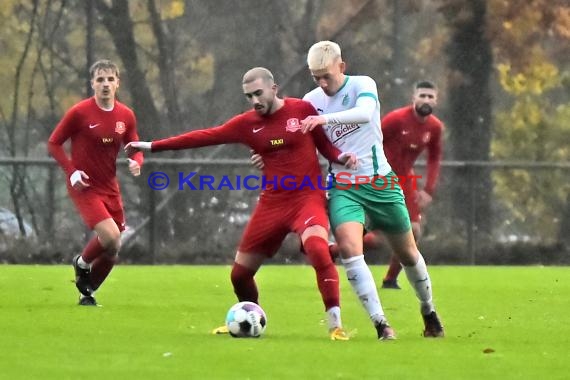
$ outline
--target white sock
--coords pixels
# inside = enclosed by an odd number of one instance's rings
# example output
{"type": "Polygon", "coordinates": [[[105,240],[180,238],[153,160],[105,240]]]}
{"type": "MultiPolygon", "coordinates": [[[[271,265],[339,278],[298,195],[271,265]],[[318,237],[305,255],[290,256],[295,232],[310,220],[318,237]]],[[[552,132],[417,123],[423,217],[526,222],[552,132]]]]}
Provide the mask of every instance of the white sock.
{"type": "Polygon", "coordinates": [[[78,266],[83,269],[88,269],[90,268],[90,264],[86,263],[83,259],[82,256],[79,256],[79,259],[77,261],[78,266]]]}
{"type": "Polygon", "coordinates": [[[327,310],[328,318],[328,324],[329,330],[342,327],[341,315],[341,311],[339,306],[334,306],[327,310]]]}
{"type": "Polygon", "coordinates": [[[417,297],[420,302],[420,306],[422,315],[426,315],[435,310],[432,299],[432,289],[431,282],[423,256],[419,254],[418,262],[413,266],[403,266],[405,272],[408,280],[414,289],[417,297]]]}
{"type": "Polygon", "coordinates": [[[375,323],[379,323],[385,320],[384,312],[382,308],[375,282],[371,272],[364,259],[363,254],[349,259],[342,259],[342,262],[345,268],[347,277],[354,291],[359,298],[361,303],[368,313],[371,320],[375,323]]]}

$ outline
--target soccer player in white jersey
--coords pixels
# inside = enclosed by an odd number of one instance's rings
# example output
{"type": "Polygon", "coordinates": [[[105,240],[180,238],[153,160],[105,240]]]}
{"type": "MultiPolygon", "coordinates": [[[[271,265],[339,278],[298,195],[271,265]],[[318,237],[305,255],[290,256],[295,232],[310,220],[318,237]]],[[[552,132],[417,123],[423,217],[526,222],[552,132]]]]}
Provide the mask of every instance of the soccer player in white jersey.
{"type": "Polygon", "coordinates": [[[424,259],[416,246],[402,191],[383,151],[380,123],[380,105],[375,81],[371,77],[346,75],[339,45],[330,41],[322,41],[313,45],[309,50],[307,59],[310,72],[318,87],[305,95],[304,99],[312,103],[320,115],[310,116],[301,121],[303,133],[307,133],[321,124],[331,142],[341,150],[355,152],[359,162],[357,169],[348,171],[342,165],[332,164],[330,170],[333,176],[333,185],[330,191],[329,209],[331,225],[338,245],[349,282],[375,325],[379,340],[395,339],[395,332],[390,326],[383,310],[373,276],[364,259],[362,235],[366,217],[371,229],[382,230],[395,253],[404,267],[404,271],[420,302],[420,309],[424,322],[423,336],[428,337],[444,337],[444,330],[433,305],[431,283],[424,259]]]}

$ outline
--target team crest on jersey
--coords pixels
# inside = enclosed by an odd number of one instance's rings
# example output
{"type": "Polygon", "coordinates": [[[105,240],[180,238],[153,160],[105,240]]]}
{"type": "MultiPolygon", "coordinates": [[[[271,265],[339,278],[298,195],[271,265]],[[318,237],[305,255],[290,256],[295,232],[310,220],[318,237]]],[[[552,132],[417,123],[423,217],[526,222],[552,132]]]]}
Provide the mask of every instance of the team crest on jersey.
{"type": "Polygon", "coordinates": [[[347,106],[349,103],[349,95],[347,94],[345,94],[342,100],[342,104],[343,106],[347,106]]]}
{"type": "Polygon", "coordinates": [[[422,137],[423,144],[424,143],[428,143],[430,139],[431,134],[429,133],[431,132],[425,132],[422,137]]]}
{"type": "Polygon", "coordinates": [[[286,131],[289,132],[295,132],[301,129],[301,125],[300,124],[299,119],[295,118],[291,118],[287,120],[286,127],[286,131]]]}
{"type": "Polygon", "coordinates": [[[120,121],[118,121],[117,123],[116,121],[115,132],[119,134],[123,134],[126,130],[126,126],[124,122],[120,121]]]}

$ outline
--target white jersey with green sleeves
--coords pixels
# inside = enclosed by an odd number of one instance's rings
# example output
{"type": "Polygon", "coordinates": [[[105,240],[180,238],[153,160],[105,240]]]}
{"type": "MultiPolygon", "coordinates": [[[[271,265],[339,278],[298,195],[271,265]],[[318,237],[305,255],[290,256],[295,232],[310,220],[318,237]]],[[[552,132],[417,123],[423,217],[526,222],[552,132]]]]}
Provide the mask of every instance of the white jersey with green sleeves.
{"type": "Polygon", "coordinates": [[[356,153],[358,160],[358,168],[354,170],[348,170],[343,165],[332,163],[330,170],[334,176],[341,173],[344,181],[349,180],[355,184],[355,176],[365,176],[372,177],[376,175],[383,176],[388,174],[391,170],[384,153],[382,142],[383,138],[380,126],[380,106],[376,84],[374,80],[367,76],[352,76],[346,75],[344,84],[334,96],[327,96],[319,86],[305,95],[303,99],[310,102],[319,114],[327,114],[345,111],[354,108],[358,99],[362,97],[370,97],[375,101],[376,105],[373,116],[369,122],[363,123],[331,123],[323,126],[329,140],[341,151],[356,153]]]}

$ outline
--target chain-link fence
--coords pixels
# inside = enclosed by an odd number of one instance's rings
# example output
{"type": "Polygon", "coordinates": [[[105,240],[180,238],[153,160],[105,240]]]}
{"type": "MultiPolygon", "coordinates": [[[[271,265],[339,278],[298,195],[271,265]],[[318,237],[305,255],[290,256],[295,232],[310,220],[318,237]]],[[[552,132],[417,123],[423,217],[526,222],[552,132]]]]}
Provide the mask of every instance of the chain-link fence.
{"type": "MultiPolygon", "coordinates": [[[[569,185],[570,163],[443,162],[438,188],[432,204],[423,216],[423,235],[419,246],[430,263],[455,264],[561,264],[570,262],[569,241],[570,230],[569,185]],[[489,181],[481,181],[482,176],[489,181]]],[[[136,263],[231,263],[237,244],[258,197],[259,172],[250,165],[248,160],[146,159],[142,176],[135,178],[129,175],[126,163],[120,163],[118,172],[125,206],[128,228],[123,237],[122,261],[136,263]]],[[[11,263],[55,263],[66,262],[81,249],[89,234],[67,196],[62,172],[52,160],[34,160],[0,159],[0,261],[11,263]]],[[[303,261],[297,237],[289,236],[273,262],[282,263],[303,261]]],[[[367,260],[374,263],[387,262],[389,250],[381,248],[367,253],[367,260]]],[[[424,164],[417,166],[418,175],[423,175],[424,164]]]]}

